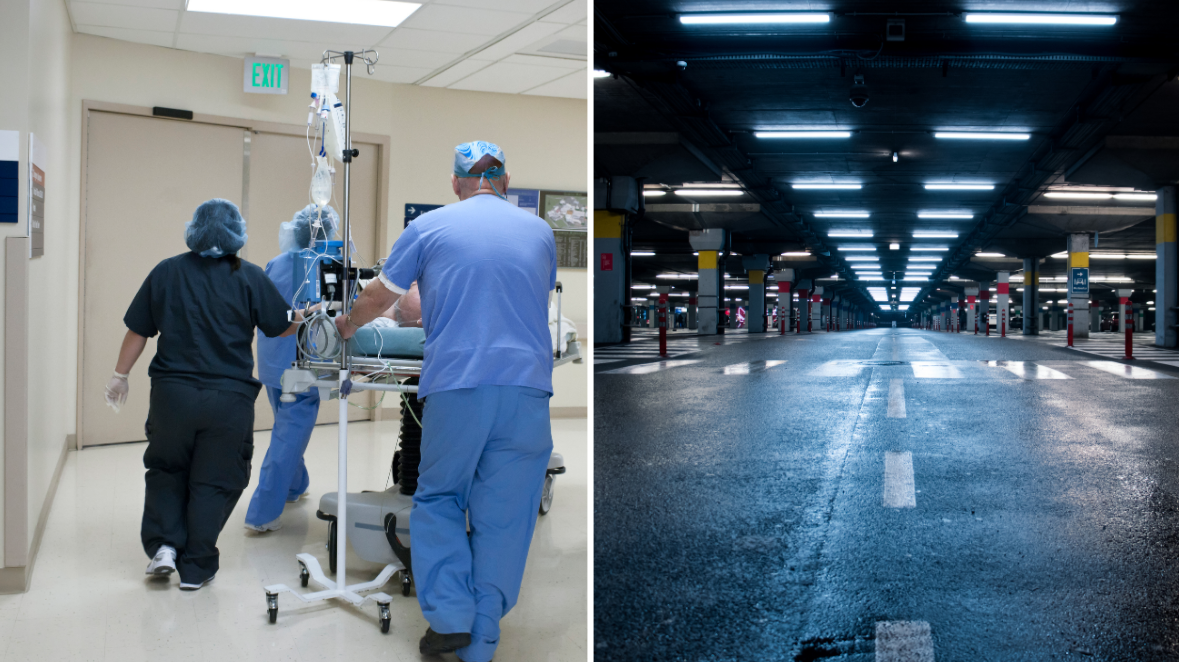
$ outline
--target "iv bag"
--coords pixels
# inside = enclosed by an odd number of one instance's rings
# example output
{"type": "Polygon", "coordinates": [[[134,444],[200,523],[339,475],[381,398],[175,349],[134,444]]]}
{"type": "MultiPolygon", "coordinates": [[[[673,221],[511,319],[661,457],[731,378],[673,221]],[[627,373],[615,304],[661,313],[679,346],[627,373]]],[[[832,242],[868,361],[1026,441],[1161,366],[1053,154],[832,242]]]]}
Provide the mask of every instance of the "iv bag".
{"type": "Polygon", "coordinates": [[[324,98],[328,94],[338,94],[341,65],[337,64],[312,64],[311,92],[316,94],[320,98],[324,98]]]}
{"type": "Polygon", "coordinates": [[[330,202],[333,190],[332,184],[331,167],[326,157],[320,156],[316,156],[316,168],[311,185],[311,196],[312,202],[321,208],[326,206],[330,202]]]}

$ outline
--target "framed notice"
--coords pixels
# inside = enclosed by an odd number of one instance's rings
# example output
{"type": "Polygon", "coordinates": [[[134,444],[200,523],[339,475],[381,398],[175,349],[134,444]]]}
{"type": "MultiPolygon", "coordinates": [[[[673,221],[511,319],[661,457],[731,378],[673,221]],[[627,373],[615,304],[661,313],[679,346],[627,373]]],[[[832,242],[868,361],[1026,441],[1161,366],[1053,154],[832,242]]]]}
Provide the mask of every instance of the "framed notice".
{"type": "Polygon", "coordinates": [[[522,189],[508,188],[506,195],[509,202],[533,214],[539,215],[539,207],[540,191],[531,189],[522,189]]]}
{"type": "Polygon", "coordinates": [[[588,234],[588,221],[589,217],[587,192],[579,192],[539,191],[539,199],[540,216],[555,230],[565,230],[588,234]]]}
{"type": "Polygon", "coordinates": [[[554,235],[556,242],[558,267],[565,268],[585,268],[589,265],[587,253],[588,247],[587,233],[582,231],[554,230],[554,235]]]}

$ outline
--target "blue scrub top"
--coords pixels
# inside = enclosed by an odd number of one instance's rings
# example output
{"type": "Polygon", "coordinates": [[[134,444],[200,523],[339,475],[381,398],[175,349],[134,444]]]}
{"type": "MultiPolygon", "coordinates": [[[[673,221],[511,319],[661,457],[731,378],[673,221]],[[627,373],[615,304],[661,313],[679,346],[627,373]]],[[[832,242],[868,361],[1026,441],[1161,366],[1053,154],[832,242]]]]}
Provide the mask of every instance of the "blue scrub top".
{"type": "Polygon", "coordinates": [[[414,220],[401,234],[382,270],[386,280],[402,292],[418,281],[426,340],[419,398],[440,391],[495,385],[530,387],[552,394],[552,342],[548,325],[548,292],[555,287],[557,263],[554,233],[543,219],[493,195],[483,194],[426,213],[414,220]]]}
{"type": "MultiPolygon", "coordinates": [[[[281,376],[284,370],[288,369],[296,358],[296,339],[294,335],[283,338],[270,338],[259,332],[257,336],[258,374],[259,379],[264,385],[281,389],[281,376]]],[[[293,263],[294,253],[282,253],[270,261],[265,268],[265,272],[289,306],[293,296],[293,263]]]]}

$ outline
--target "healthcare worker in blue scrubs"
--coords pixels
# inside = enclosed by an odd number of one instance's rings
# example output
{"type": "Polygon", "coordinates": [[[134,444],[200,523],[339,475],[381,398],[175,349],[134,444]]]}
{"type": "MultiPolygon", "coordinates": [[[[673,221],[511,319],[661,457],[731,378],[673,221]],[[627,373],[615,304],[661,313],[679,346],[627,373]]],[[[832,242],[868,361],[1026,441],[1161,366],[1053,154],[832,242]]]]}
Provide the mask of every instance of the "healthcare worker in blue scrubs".
{"type": "Polygon", "coordinates": [[[499,621],[517,602],[552,444],[549,414],[553,362],[547,303],[556,280],[557,257],[553,232],[544,220],[506,201],[509,179],[504,152],[494,144],[476,141],[455,148],[452,187],[459,201],[418,217],[400,235],[378,278],[362,292],[350,315],[337,317],[337,327],[346,338],[397,300],[417,279],[426,339],[418,399],[425,398],[419,481],[410,518],[412,564],[420,607],[430,626],[420,643],[420,652],[429,656],[454,651],[464,662],[489,662],[500,640],[499,621]]]}
{"type": "MultiPolygon", "coordinates": [[[[309,475],[304,462],[304,454],[317,419],[320,401],[318,388],[296,395],[295,402],[281,402],[281,376],[296,358],[296,337],[270,338],[259,332],[257,336],[258,376],[265,388],[275,419],[269,447],[262,465],[258,484],[250,501],[245,520],[245,528],[259,532],[275,531],[281,527],[281,516],[286,503],[295,502],[305,494],[309,485],[309,475]]],[[[265,272],[288,303],[294,299],[295,289],[293,273],[294,259],[299,251],[310,247],[314,241],[332,239],[338,226],[338,214],[330,207],[320,208],[309,204],[280,227],[280,253],[267,264],[265,272]]]]}

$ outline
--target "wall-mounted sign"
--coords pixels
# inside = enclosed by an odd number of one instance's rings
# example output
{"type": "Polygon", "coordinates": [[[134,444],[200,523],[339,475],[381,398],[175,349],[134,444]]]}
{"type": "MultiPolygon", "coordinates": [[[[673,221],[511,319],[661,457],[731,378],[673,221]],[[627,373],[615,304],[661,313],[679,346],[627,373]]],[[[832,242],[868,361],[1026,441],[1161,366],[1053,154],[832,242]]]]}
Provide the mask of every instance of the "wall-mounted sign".
{"type": "Polygon", "coordinates": [[[246,57],[244,61],[244,91],[248,93],[286,95],[288,91],[288,80],[290,68],[289,60],[285,59],[260,57],[246,57]]]}
{"type": "Polygon", "coordinates": [[[1089,293],[1089,268],[1071,268],[1069,291],[1070,296],[1087,296],[1089,293]]]}
{"type": "Polygon", "coordinates": [[[532,213],[539,215],[539,208],[540,190],[508,188],[506,196],[508,201],[515,205],[532,213]]]}
{"type": "Polygon", "coordinates": [[[45,183],[45,171],[47,167],[47,149],[44,143],[36,139],[30,132],[29,139],[30,169],[28,236],[30,237],[30,257],[34,258],[44,256],[44,233],[46,192],[45,183]]]}
{"type": "Polygon", "coordinates": [[[556,230],[569,230],[583,232],[588,232],[588,194],[581,192],[568,192],[540,191],[540,215],[556,230]]]}
{"type": "Polygon", "coordinates": [[[0,130],[0,223],[17,223],[19,211],[19,146],[20,134],[16,131],[0,130]]]}
{"type": "Polygon", "coordinates": [[[411,203],[405,205],[405,218],[403,227],[407,227],[415,219],[421,215],[430,211],[440,208],[445,205],[416,204],[411,203]]]}

